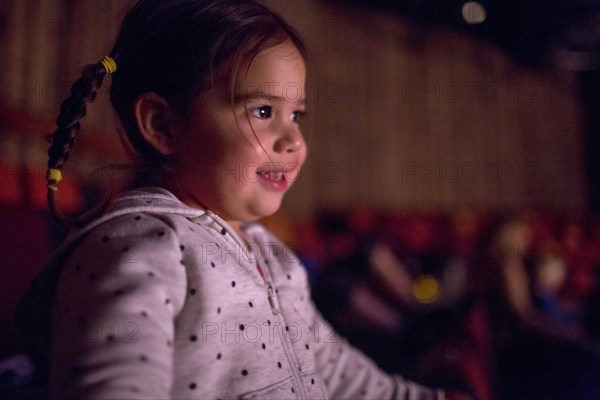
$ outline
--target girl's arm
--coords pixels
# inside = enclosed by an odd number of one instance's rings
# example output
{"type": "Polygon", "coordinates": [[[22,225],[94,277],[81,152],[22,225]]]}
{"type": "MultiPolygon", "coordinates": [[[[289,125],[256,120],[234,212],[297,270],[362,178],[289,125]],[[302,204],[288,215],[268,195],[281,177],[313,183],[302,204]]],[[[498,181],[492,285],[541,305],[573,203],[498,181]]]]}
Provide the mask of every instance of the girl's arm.
{"type": "Polygon", "coordinates": [[[53,322],[53,332],[51,384],[53,393],[57,398],[83,398],[88,399],[111,398],[169,398],[173,375],[174,351],[174,321],[184,302],[186,287],[185,270],[181,264],[181,252],[176,234],[165,222],[146,214],[130,214],[107,222],[90,232],[74,251],[64,267],[59,284],[53,322]]]}
{"type": "Polygon", "coordinates": [[[315,308],[315,322],[312,327],[315,338],[315,351],[317,366],[321,373],[327,387],[328,393],[331,398],[368,398],[408,400],[434,400],[443,398],[443,392],[436,390],[430,389],[405,379],[397,375],[390,376],[378,368],[375,363],[361,352],[350,345],[344,339],[337,335],[333,329],[321,316],[315,308]]]}

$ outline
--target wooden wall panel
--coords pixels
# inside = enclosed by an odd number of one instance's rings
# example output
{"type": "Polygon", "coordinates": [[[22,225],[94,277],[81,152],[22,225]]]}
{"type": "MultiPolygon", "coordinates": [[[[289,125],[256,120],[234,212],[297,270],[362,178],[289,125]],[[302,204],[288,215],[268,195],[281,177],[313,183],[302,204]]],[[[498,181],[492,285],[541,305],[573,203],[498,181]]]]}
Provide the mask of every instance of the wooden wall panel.
{"type": "MultiPolygon", "coordinates": [[[[301,181],[287,208],[296,212],[309,212],[314,207],[337,207],[366,203],[389,209],[452,209],[466,205],[478,208],[509,209],[528,207],[557,208],[579,210],[586,204],[581,155],[581,126],[575,75],[558,71],[530,71],[514,64],[507,56],[491,46],[458,33],[442,30],[422,30],[403,20],[373,10],[339,8],[326,3],[304,2],[306,10],[315,8],[335,22],[326,29],[303,21],[296,24],[306,37],[312,52],[318,85],[323,81],[334,82],[340,90],[335,104],[311,106],[307,129],[319,132],[313,138],[309,165],[333,162],[340,172],[337,184],[301,181]],[[365,92],[352,97],[352,88],[365,92]]],[[[289,2],[279,1],[277,7],[284,9],[289,2]]]]}

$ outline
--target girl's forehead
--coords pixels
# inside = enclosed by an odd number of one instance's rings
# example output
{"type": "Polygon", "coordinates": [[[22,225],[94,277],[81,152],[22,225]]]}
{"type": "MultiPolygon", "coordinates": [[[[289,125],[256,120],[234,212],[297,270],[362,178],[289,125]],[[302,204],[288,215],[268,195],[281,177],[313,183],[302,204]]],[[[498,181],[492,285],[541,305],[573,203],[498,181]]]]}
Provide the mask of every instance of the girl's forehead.
{"type": "Polygon", "coordinates": [[[283,79],[296,78],[294,79],[304,78],[306,70],[303,58],[296,48],[291,44],[286,42],[281,44],[271,47],[260,52],[251,63],[245,76],[245,80],[261,80],[278,82],[278,78],[283,79]]]}
{"type": "Polygon", "coordinates": [[[294,45],[289,42],[285,42],[266,49],[260,52],[254,59],[250,65],[246,74],[242,76],[243,79],[239,88],[243,95],[261,93],[265,93],[272,96],[280,96],[291,88],[296,87],[304,89],[306,76],[306,68],[303,57],[294,45]]]}

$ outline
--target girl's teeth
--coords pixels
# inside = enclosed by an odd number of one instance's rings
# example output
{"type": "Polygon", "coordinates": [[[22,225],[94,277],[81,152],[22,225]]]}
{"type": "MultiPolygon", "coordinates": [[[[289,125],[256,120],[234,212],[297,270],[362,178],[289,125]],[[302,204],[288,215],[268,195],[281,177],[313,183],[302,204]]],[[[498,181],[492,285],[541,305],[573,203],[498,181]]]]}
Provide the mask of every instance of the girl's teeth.
{"type": "Polygon", "coordinates": [[[283,176],[283,172],[260,172],[260,174],[267,177],[272,180],[282,180],[283,176]]]}

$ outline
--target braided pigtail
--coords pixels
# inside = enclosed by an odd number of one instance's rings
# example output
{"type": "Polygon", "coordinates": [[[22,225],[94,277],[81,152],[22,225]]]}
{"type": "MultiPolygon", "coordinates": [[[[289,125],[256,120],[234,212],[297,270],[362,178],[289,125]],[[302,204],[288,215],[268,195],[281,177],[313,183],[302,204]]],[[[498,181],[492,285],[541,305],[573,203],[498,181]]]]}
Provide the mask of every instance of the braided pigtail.
{"type": "Polygon", "coordinates": [[[56,194],[59,184],[62,179],[62,168],[68,158],[76,136],[80,129],[80,121],[86,114],[86,105],[94,101],[105,76],[116,71],[116,63],[112,58],[107,56],[97,64],[90,64],[84,67],[80,78],[72,85],[71,94],[61,105],[59,115],[56,121],[57,128],[51,136],[51,145],[48,151],[49,160],[47,174],[48,196],[48,203],[49,209],[53,216],[63,223],[69,225],[77,225],[76,221],[69,218],[60,211],[56,201],[56,194]]]}

